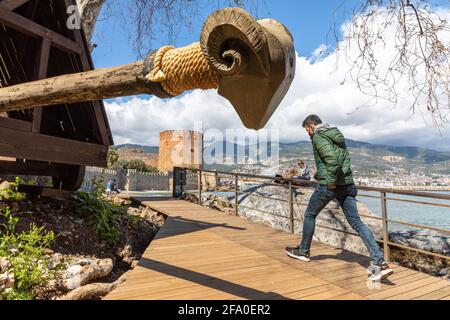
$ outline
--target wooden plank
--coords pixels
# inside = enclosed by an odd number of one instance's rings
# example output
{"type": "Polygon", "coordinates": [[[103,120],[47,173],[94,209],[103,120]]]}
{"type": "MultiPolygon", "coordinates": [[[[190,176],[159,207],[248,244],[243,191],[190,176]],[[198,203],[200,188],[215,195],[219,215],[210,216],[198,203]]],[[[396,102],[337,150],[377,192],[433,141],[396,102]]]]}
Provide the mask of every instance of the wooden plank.
{"type": "Polygon", "coordinates": [[[29,1],[31,0],[2,0],[0,3],[0,7],[2,7],[8,10],[12,11],[29,1]]]}
{"type": "Polygon", "coordinates": [[[0,127],[0,135],[2,138],[0,141],[0,155],[8,157],[21,158],[31,160],[44,161],[80,165],[106,167],[107,147],[99,145],[87,143],[29,132],[18,131],[0,127]]]}
{"type": "Polygon", "coordinates": [[[174,296],[180,293],[180,291],[194,293],[203,289],[213,287],[218,283],[223,282],[224,286],[220,286],[221,291],[227,285],[233,286],[234,283],[245,284],[245,279],[251,279],[255,281],[259,279],[266,279],[275,273],[283,273],[284,267],[279,264],[276,263],[264,266],[253,266],[246,268],[242,268],[242,270],[236,269],[225,271],[215,275],[209,273],[203,274],[196,271],[193,276],[186,272],[184,276],[182,271],[177,279],[173,277],[169,280],[165,280],[148,283],[139,280],[129,281],[127,279],[128,284],[124,285],[116,290],[115,293],[124,293],[141,295],[144,292],[150,292],[153,294],[165,293],[169,296],[174,296]],[[204,286],[199,286],[198,283],[204,283],[204,286]]]}
{"type": "Polygon", "coordinates": [[[437,290],[420,296],[413,299],[414,300],[438,300],[444,298],[448,295],[450,294],[450,284],[447,285],[447,286],[437,290]]]}
{"type": "Polygon", "coordinates": [[[436,291],[442,289],[446,289],[448,294],[450,293],[450,289],[449,284],[447,281],[437,281],[439,282],[432,283],[409,291],[389,298],[389,300],[406,300],[404,299],[410,300],[436,291]]]}
{"type": "Polygon", "coordinates": [[[51,41],[53,46],[61,50],[66,52],[80,54],[82,50],[79,44],[57,33],[34,22],[20,15],[8,10],[3,7],[0,7],[0,22],[11,28],[16,30],[24,34],[37,38],[46,38],[51,41]]]}
{"type": "Polygon", "coordinates": [[[304,299],[363,300],[365,295],[372,299],[385,299],[402,297],[408,299],[434,293],[440,299],[445,299],[449,294],[443,290],[448,289],[448,282],[413,270],[394,265],[395,274],[389,278],[391,284],[382,283],[380,289],[368,289],[367,284],[367,272],[363,264],[368,262],[369,258],[323,245],[318,245],[317,255],[331,256],[327,259],[303,263],[286,257],[282,251],[282,246],[279,241],[298,241],[298,237],[294,235],[284,237],[282,233],[277,232],[267,227],[177,200],[166,199],[165,201],[150,201],[153,210],[166,213],[169,217],[160,232],[145,253],[138,267],[131,272],[128,280],[105,298],[110,299],[185,299],[196,300],[229,299],[237,300],[248,299],[304,299]],[[339,254],[339,259],[331,259],[335,254],[339,254]]]}
{"type": "Polygon", "coordinates": [[[369,299],[386,299],[394,296],[398,296],[400,294],[406,294],[410,291],[416,288],[417,288],[441,281],[443,280],[438,278],[433,277],[429,276],[431,277],[426,277],[420,280],[416,281],[406,284],[397,286],[394,288],[380,292],[372,294],[367,296],[369,299]]]}
{"type": "Polygon", "coordinates": [[[32,129],[32,123],[28,121],[20,120],[12,118],[2,117],[0,117],[0,127],[16,130],[30,132],[32,129]]]}
{"type": "MultiPolygon", "coordinates": [[[[51,45],[51,41],[47,38],[43,38],[40,46],[39,53],[37,56],[37,61],[38,59],[36,70],[34,76],[34,80],[37,80],[46,78],[48,69],[49,57],[51,45]]],[[[39,133],[41,129],[42,117],[43,109],[40,107],[34,108],[33,113],[33,118],[32,131],[39,133]]]]}
{"type": "Polygon", "coordinates": [[[74,193],[70,191],[69,191],[51,188],[42,187],[30,185],[25,185],[21,184],[18,188],[18,192],[22,193],[31,194],[35,196],[37,196],[47,198],[52,198],[59,197],[64,198],[68,197],[74,193]]]}
{"type": "Polygon", "coordinates": [[[31,175],[54,176],[59,176],[64,169],[65,168],[57,164],[40,163],[32,162],[27,162],[5,161],[0,161],[0,174],[9,175],[31,175]]]}

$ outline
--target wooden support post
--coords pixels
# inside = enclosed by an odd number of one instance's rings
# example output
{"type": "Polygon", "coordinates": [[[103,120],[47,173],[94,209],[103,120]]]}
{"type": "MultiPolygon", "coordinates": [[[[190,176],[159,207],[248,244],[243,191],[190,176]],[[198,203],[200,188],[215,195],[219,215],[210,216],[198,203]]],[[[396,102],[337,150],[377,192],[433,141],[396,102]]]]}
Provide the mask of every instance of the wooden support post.
{"type": "MultiPolygon", "coordinates": [[[[38,56],[38,61],[36,70],[34,75],[34,79],[37,80],[43,79],[47,77],[48,66],[50,50],[51,46],[51,42],[48,38],[43,38],[38,56]]],[[[43,111],[41,107],[36,107],[33,112],[33,116],[32,131],[39,133],[41,129],[42,115],[43,111]]]]}
{"type": "Polygon", "coordinates": [[[238,185],[238,179],[239,179],[238,175],[235,175],[235,206],[235,216],[238,216],[239,214],[238,208],[239,204],[238,199],[239,190],[238,185]]]}
{"type": "Polygon", "coordinates": [[[293,192],[292,183],[290,180],[288,185],[289,189],[289,201],[288,199],[289,205],[289,213],[290,223],[291,233],[295,233],[295,226],[293,204],[293,192]]]}
{"type": "Polygon", "coordinates": [[[198,193],[199,193],[198,197],[198,201],[199,205],[202,205],[202,185],[203,187],[202,178],[202,171],[198,171],[198,193]]]}
{"type": "Polygon", "coordinates": [[[383,237],[384,257],[387,262],[391,261],[390,260],[390,256],[389,239],[388,218],[387,207],[386,193],[381,191],[380,195],[381,200],[381,204],[383,224],[383,237]]]}

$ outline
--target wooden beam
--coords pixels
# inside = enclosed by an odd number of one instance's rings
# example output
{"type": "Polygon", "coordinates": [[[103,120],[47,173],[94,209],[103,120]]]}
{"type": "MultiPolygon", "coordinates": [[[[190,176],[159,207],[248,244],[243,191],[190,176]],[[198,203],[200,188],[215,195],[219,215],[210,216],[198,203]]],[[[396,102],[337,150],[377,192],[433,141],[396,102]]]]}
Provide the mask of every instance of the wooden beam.
{"type": "Polygon", "coordinates": [[[29,1],[31,0],[3,0],[0,2],[0,6],[1,6],[8,10],[12,11],[29,1]]]}
{"type": "Polygon", "coordinates": [[[153,94],[159,97],[164,98],[171,97],[162,88],[160,83],[150,82],[144,79],[145,71],[144,61],[140,61],[122,66],[95,70],[73,74],[64,75],[32,82],[25,83],[0,89],[0,112],[10,111],[55,105],[98,100],[116,97],[143,94],[153,94]]]}
{"type": "Polygon", "coordinates": [[[0,127],[0,153],[1,156],[33,160],[60,163],[89,166],[107,167],[107,157],[108,147],[106,146],[81,142],[67,139],[28,132],[19,131],[0,127]]]}
{"type": "Polygon", "coordinates": [[[32,130],[32,126],[31,122],[15,119],[14,118],[0,117],[0,127],[7,128],[15,130],[24,131],[30,132],[32,130]]]}
{"type": "Polygon", "coordinates": [[[66,52],[80,54],[82,50],[79,44],[57,33],[34,22],[22,16],[6,9],[0,5],[0,22],[11,28],[16,30],[24,34],[37,38],[46,38],[50,40],[53,46],[57,48],[66,52]]]}
{"type": "Polygon", "coordinates": [[[34,162],[28,162],[6,161],[0,161],[0,174],[5,175],[31,175],[54,176],[59,176],[67,167],[59,164],[54,164],[34,162]]]}
{"type": "Polygon", "coordinates": [[[22,193],[29,194],[39,197],[48,198],[55,198],[53,197],[62,198],[66,198],[70,197],[73,193],[72,191],[61,190],[52,188],[30,185],[20,184],[18,188],[18,192],[22,193]]]}

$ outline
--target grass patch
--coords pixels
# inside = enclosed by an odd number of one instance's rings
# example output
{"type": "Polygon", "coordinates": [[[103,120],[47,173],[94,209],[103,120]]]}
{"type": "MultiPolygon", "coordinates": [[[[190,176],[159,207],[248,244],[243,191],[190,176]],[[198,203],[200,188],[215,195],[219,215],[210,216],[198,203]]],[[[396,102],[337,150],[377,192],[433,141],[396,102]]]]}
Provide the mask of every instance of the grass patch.
{"type": "Polygon", "coordinates": [[[14,273],[15,277],[15,283],[14,288],[5,294],[0,296],[0,299],[15,300],[32,300],[34,297],[33,290],[37,287],[44,286],[53,274],[46,269],[49,260],[44,251],[51,246],[55,239],[55,234],[52,232],[46,232],[43,227],[38,227],[31,223],[29,231],[16,233],[16,226],[20,219],[14,216],[8,207],[0,212],[0,217],[4,222],[0,224],[2,228],[0,234],[0,256],[7,258],[11,265],[10,272],[14,273]]]}

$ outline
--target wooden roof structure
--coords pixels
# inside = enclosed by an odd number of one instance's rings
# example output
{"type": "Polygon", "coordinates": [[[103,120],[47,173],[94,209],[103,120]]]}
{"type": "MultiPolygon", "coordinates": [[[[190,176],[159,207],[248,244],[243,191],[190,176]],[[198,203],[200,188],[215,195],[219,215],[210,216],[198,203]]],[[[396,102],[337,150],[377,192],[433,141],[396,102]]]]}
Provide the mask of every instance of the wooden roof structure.
{"type": "MultiPolygon", "coordinates": [[[[9,112],[0,114],[0,156],[26,160],[19,160],[16,164],[0,161],[0,174],[22,174],[27,173],[48,175],[49,169],[54,176],[56,167],[61,168],[61,164],[69,164],[73,166],[106,166],[107,147],[114,144],[103,102],[99,101],[60,105],[9,112]],[[26,170],[23,162],[28,162],[26,170]],[[50,166],[43,166],[44,162],[50,166]]],[[[75,4],[75,0],[0,0],[0,88],[60,75],[80,72],[94,69],[89,49],[83,31],[79,29],[70,30],[67,26],[69,16],[67,8],[75,4]]]]}

